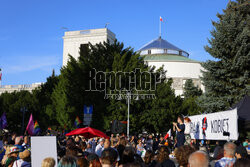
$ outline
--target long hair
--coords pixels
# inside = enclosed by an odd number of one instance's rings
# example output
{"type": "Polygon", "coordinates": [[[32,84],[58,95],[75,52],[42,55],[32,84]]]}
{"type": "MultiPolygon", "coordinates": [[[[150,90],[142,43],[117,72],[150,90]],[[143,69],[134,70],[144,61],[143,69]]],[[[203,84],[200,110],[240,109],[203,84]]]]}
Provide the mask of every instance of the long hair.
{"type": "Polygon", "coordinates": [[[169,159],[169,153],[170,153],[167,147],[165,146],[161,146],[158,151],[158,158],[157,156],[158,162],[160,162],[161,163],[168,159],[169,159]]]}
{"type": "Polygon", "coordinates": [[[150,164],[152,162],[154,155],[153,151],[149,150],[147,150],[144,157],[144,161],[146,165],[150,164]]]}

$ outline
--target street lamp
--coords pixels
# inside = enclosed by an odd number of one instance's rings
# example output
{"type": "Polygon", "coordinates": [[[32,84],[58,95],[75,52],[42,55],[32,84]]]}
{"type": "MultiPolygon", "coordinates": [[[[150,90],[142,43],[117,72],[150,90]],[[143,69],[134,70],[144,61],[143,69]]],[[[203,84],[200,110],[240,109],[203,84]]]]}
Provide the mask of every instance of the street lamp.
{"type": "Polygon", "coordinates": [[[130,118],[129,120],[130,111],[130,107],[131,93],[129,92],[127,92],[127,97],[128,109],[127,122],[127,136],[129,139],[129,122],[130,118]]]}
{"type": "Polygon", "coordinates": [[[28,111],[26,108],[27,107],[23,107],[19,110],[23,113],[22,126],[22,134],[24,131],[24,122],[25,112],[28,111]]]}
{"type": "MultiPolygon", "coordinates": [[[[126,94],[127,106],[128,104],[127,111],[127,137],[129,137],[130,122],[130,109],[131,97],[135,95],[131,94],[131,91],[125,91],[127,92],[126,94]]],[[[115,99],[120,100],[124,99],[124,97],[123,99],[124,95],[120,95],[115,99]]],[[[139,100],[139,96],[137,93],[137,97],[133,100],[137,100],[135,101],[139,100]]]]}

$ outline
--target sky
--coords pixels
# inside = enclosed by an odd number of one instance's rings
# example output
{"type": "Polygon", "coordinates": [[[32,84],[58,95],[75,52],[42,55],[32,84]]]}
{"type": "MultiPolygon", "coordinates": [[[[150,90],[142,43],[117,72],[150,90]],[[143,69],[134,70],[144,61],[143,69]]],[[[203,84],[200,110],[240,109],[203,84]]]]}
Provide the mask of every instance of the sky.
{"type": "Polygon", "coordinates": [[[157,38],[159,34],[159,17],[163,17],[162,30],[162,37],[179,48],[186,51],[190,54],[190,58],[203,62],[207,60],[214,59],[204,50],[204,46],[208,44],[207,40],[211,37],[210,32],[213,28],[211,21],[217,21],[216,13],[221,13],[226,7],[228,0],[90,0],[92,1],[84,0],[0,0],[0,67],[2,70],[2,85],[7,85],[28,84],[40,82],[45,82],[47,77],[51,75],[53,68],[58,75],[62,66],[63,46],[63,36],[65,31],[64,26],[69,30],[80,30],[100,28],[104,28],[105,24],[109,23],[108,28],[115,33],[118,40],[124,43],[126,47],[130,46],[136,50],[153,39],[157,38]]]}

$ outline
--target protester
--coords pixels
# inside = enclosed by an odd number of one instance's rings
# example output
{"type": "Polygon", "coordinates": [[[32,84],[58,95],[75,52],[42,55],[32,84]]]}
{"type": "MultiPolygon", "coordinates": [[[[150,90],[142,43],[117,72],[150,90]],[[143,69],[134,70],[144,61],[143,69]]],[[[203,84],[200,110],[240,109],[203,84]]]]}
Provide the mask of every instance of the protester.
{"type": "Polygon", "coordinates": [[[112,167],[116,166],[117,158],[118,158],[118,154],[114,149],[110,148],[107,148],[103,150],[101,156],[100,161],[102,165],[102,167],[112,167]]]}
{"type": "Polygon", "coordinates": [[[175,154],[176,159],[179,165],[179,167],[187,167],[188,163],[188,159],[190,155],[194,152],[195,152],[195,149],[189,145],[186,145],[182,146],[178,147],[178,148],[175,154]]]}
{"type": "Polygon", "coordinates": [[[182,116],[178,116],[177,123],[174,122],[173,124],[174,132],[176,129],[177,133],[177,142],[176,147],[180,147],[180,146],[184,145],[185,141],[185,137],[184,133],[185,129],[184,120],[182,116]]]}
{"type": "Polygon", "coordinates": [[[152,137],[153,139],[152,135],[149,135],[149,136],[146,142],[146,150],[153,150],[153,141],[152,137]]]}
{"type": "Polygon", "coordinates": [[[248,139],[245,139],[244,143],[243,141],[243,146],[246,148],[248,148],[248,139]]]}
{"type": "Polygon", "coordinates": [[[15,140],[15,145],[13,146],[16,146],[20,152],[24,151],[24,148],[21,143],[22,139],[21,137],[16,137],[15,140]]]}
{"type": "Polygon", "coordinates": [[[185,144],[188,145],[191,143],[191,138],[190,134],[191,130],[191,120],[187,117],[184,118],[185,130],[184,132],[185,136],[185,144]]]}
{"type": "Polygon", "coordinates": [[[31,155],[29,150],[25,150],[25,151],[19,153],[19,157],[20,159],[15,161],[13,165],[13,167],[31,167],[31,159],[30,155],[31,155]]]}
{"type": "Polygon", "coordinates": [[[18,134],[14,133],[11,135],[11,138],[9,138],[8,143],[10,145],[14,145],[15,143],[15,139],[17,135],[18,134]]]}
{"type": "Polygon", "coordinates": [[[213,158],[217,160],[222,158],[223,156],[223,149],[219,141],[216,141],[216,145],[214,149],[213,156],[213,158]]]}
{"type": "Polygon", "coordinates": [[[127,166],[131,165],[134,161],[135,160],[134,157],[135,153],[133,148],[131,147],[126,147],[123,152],[122,157],[120,164],[122,164],[122,166],[127,166]]]}
{"type": "Polygon", "coordinates": [[[78,157],[77,162],[78,167],[89,167],[89,163],[87,159],[85,158],[79,158],[78,157]]]}
{"type": "Polygon", "coordinates": [[[87,145],[86,152],[91,153],[93,153],[92,145],[89,143],[87,143],[87,145]]]}
{"type": "Polygon", "coordinates": [[[246,148],[241,145],[240,145],[236,147],[235,156],[237,159],[243,158],[247,158],[248,153],[247,152],[246,148]]]}
{"type": "Polygon", "coordinates": [[[169,151],[167,147],[165,146],[161,146],[158,151],[157,162],[156,166],[159,167],[175,167],[175,163],[171,160],[169,158],[169,151]]]}
{"type": "Polygon", "coordinates": [[[153,151],[149,150],[147,150],[144,157],[144,162],[146,167],[153,167],[158,163],[154,160],[154,156],[155,156],[153,151]]]}
{"type": "Polygon", "coordinates": [[[89,154],[87,158],[87,159],[89,162],[89,167],[101,167],[101,165],[98,155],[97,155],[93,153],[91,154],[89,154]]]}
{"type": "Polygon", "coordinates": [[[82,157],[87,157],[89,154],[88,150],[87,152],[86,149],[87,151],[87,146],[86,142],[82,141],[81,141],[79,145],[79,146],[81,150],[80,152],[81,152],[82,157]]]}
{"type": "Polygon", "coordinates": [[[234,167],[250,167],[250,160],[245,158],[240,158],[242,159],[237,159],[233,166],[234,167]]]}
{"type": "Polygon", "coordinates": [[[137,141],[139,142],[136,147],[137,152],[136,153],[141,156],[145,150],[144,148],[141,140],[137,141]]]}
{"type": "Polygon", "coordinates": [[[205,152],[201,151],[197,151],[193,153],[189,156],[188,161],[189,167],[208,167],[209,165],[209,160],[208,156],[205,152]]]}
{"type": "Polygon", "coordinates": [[[6,151],[6,153],[2,160],[2,164],[6,166],[9,166],[11,163],[11,167],[12,165],[17,158],[18,156],[19,151],[17,147],[13,146],[12,147],[8,147],[6,151]]]}
{"type": "Polygon", "coordinates": [[[58,167],[77,167],[77,159],[75,157],[69,156],[64,156],[60,161],[58,165],[58,167]]]}
{"type": "Polygon", "coordinates": [[[29,143],[30,145],[29,141],[29,137],[27,136],[25,136],[24,139],[22,146],[24,149],[28,149],[30,147],[29,143]]]}
{"type": "Polygon", "coordinates": [[[95,153],[100,157],[102,152],[104,148],[104,139],[100,139],[99,142],[100,143],[96,146],[95,153]]]}
{"type": "Polygon", "coordinates": [[[234,156],[235,156],[236,146],[235,144],[231,142],[227,142],[224,146],[224,157],[219,160],[219,161],[215,163],[215,167],[223,167],[232,166],[235,162],[236,160],[234,156]]]}
{"type": "Polygon", "coordinates": [[[54,158],[50,157],[46,158],[42,161],[42,163],[41,167],[55,167],[55,162],[54,158]]]}
{"type": "Polygon", "coordinates": [[[103,149],[106,149],[111,147],[111,143],[109,139],[105,139],[104,145],[103,149]]]}

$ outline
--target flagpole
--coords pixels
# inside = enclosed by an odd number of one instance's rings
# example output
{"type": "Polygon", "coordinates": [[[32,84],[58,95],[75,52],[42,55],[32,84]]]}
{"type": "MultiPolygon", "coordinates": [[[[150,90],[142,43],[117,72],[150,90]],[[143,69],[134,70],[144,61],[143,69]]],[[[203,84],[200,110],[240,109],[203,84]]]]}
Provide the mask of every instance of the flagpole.
{"type": "Polygon", "coordinates": [[[161,38],[161,20],[159,18],[159,38],[161,38]]]}

